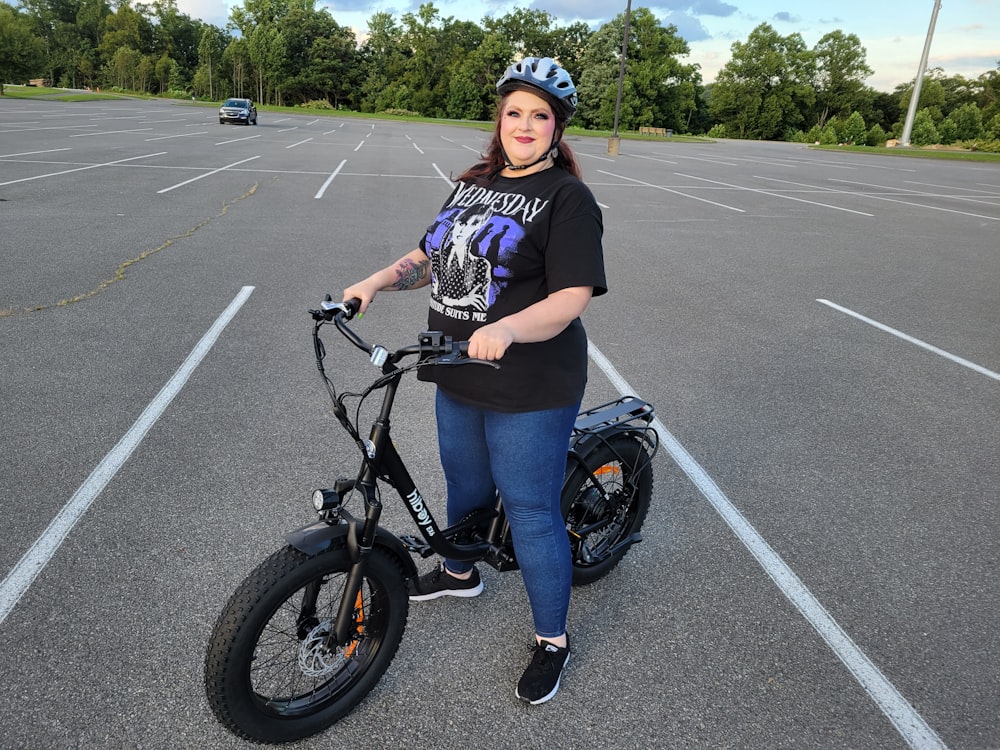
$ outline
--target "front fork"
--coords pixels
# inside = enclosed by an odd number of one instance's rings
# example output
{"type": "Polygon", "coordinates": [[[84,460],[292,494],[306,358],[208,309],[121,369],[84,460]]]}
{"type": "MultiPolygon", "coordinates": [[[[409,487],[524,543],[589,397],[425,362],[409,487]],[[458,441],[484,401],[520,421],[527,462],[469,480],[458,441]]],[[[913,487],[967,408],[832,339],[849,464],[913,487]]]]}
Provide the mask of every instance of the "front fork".
{"type": "Polygon", "coordinates": [[[357,633],[358,621],[356,610],[361,599],[361,591],[365,575],[367,558],[374,546],[382,507],[381,503],[376,496],[374,485],[358,485],[365,495],[365,519],[361,527],[360,539],[357,534],[357,526],[352,525],[352,529],[348,536],[348,547],[353,564],[348,575],[337,614],[333,631],[330,637],[336,647],[345,647],[357,633]]]}

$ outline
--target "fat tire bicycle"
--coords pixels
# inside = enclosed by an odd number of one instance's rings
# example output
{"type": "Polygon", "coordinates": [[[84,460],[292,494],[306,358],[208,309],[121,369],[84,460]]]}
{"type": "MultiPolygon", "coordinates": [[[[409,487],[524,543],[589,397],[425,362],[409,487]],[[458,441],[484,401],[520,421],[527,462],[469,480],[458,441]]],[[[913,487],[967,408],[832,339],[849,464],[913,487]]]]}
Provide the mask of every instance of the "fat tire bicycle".
{"type": "MultiPolygon", "coordinates": [[[[294,741],[322,732],[349,713],[377,684],[397,652],[408,619],[408,581],[419,575],[413,556],[482,561],[504,572],[518,567],[502,501],[447,528],[440,528],[409,474],[391,438],[391,412],[403,375],[423,366],[501,366],[467,357],[468,342],[457,342],[437,331],[420,333],[417,343],[393,351],[365,342],[350,325],[361,301],[334,302],[328,294],[318,310],[310,310],[317,367],[332,401],[334,414],[359,448],[362,463],[356,478],[339,477],[332,488],[314,490],[311,501],[320,519],[285,535],[287,544],[257,566],[229,598],[214,625],[205,656],[204,679],[208,702],[217,719],[234,734],[255,742],[274,744],[294,741]],[[331,321],[348,341],[366,353],[382,374],[360,394],[338,394],[324,367],[326,352],[319,330],[331,321]],[[396,536],[379,525],[382,508],[380,481],[396,490],[421,535],[396,536]],[[359,433],[360,403],[376,390],[383,390],[382,405],[366,440],[359,433]],[[363,517],[356,517],[344,506],[357,495],[363,500],[363,517]],[[352,419],[345,399],[357,398],[357,417],[352,419]],[[401,362],[410,356],[417,360],[402,367],[401,362]]],[[[652,406],[639,398],[627,396],[579,413],[568,449],[561,504],[572,551],[574,585],[587,585],[607,575],[641,537],[640,531],[651,502],[653,479],[652,461],[659,447],[652,406]]]]}

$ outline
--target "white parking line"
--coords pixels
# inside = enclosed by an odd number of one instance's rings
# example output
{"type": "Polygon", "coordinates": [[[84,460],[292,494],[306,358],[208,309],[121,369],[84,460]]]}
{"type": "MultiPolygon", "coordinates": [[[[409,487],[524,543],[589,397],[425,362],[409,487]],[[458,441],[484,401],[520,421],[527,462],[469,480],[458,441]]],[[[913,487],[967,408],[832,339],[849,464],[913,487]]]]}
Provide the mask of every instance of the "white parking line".
{"type": "Polygon", "coordinates": [[[676,166],[678,165],[678,162],[660,158],[635,154],[633,155],[629,155],[633,158],[652,161],[669,164],[676,166]]]}
{"type": "Polygon", "coordinates": [[[215,143],[216,146],[225,145],[231,143],[244,141],[262,137],[259,135],[254,135],[241,138],[233,139],[215,143]]]}
{"type": "Polygon", "coordinates": [[[40,151],[26,152],[10,154],[0,154],[0,158],[8,158],[49,153],[72,150],[71,148],[67,147],[65,148],[49,149],[40,151]]]}
{"type": "Polygon", "coordinates": [[[742,209],[715,202],[698,196],[694,196],[686,193],[632,178],[615,174],[602,170],[598,170],[602,173],[618,179],[624,180],[644,186],[660,190],[694,200],[707,203],[725,209],[742,213],[746,212],[742,209]]]}
{"type": "Polygon", "coordinates": [[[207,134],[208,131],[201,131],[199,132],[189,133],[169,135],[145,139],[147,142],[152,141],[162,140],[196,136],[197,135],[207,134]]]}
{"type": "Polygon", "coordinates": [[[291,144],[285,147],[286,149],[290,149],[308,142],[312,141],[314,139],[311,137],[301,141],[291,144]]]}
{"type": "Polygon", "coordinates": [[[260,158],[259,154],[258,156],[251,157],[217,169],[211,171],[164,189],[157,191],[157,194],[161,194],[169,192],[175,189],[194,182],[217,173],[256,159],[260,158]]]}
{"type": "Polygon", "coordinates": [[[0,183],[0,186],[2,186],[55,176],[107,166],[115,165],[140,159],[150,158],[168,153],[166,152],[158,152],[151,154],[128,158],[71,169],[53,173],[49,173],[0,183]]]}
{"type": "Polygon", "coordinates": [[[151,126],[146,128],[130,129],[126,130],[106,131],[83,133],[75,134],[67,137],[73,138],[99,136],[114,134],[132,133],[147,132],[153,129],[151,126]]]}
{"type": "Polygon", "coordinates": [[[782,199],[794,201],[868,217],[874,217],[874,214],[863,212],[834,205],[817,202],[760,189],[745,187],[694,176],[676,173],[679,176],[702,181],[744,191],[756,193],[782,199]]]}
{"type": "MultiPolygon", "coordinates": [[[[946,750],[946,746],[934,731],[838,624],[789,567],[739,511],[704,470],[657,418],[652,422],[665,449],[749,551],[782,592],[788,598],[847,668],[892,723],[906,742],[916,750],[946,750]]],[[[616,389],[623,395],[636,393],[592,342],[587,342],[590,358],[602,369],[616,389]]]]}
{"type": "MultiPolygon", "coordinates": [[[[993,221],[1000,221],[997,217],[972,213],[931,205],[906,201],[892,198],[882,195],[876,195],[869,192],[864,192],[865,197],[868,198],[902,204],[928,210],[934,210],[957,214],[970,217],[990,220],[993,221]]],[[[893,193],[898,193],[900,189],[891,187],[853,181],[835,179],[831,178],[831,181],[851,185],[859,185],[863,187],[869,187],[887,191],[893,193]]],[[[915,197],[925,195],[914,191],[906,191],[915,197]]]]}
{"type": "MultiPolygon", "coordinates": [[[[11,126],[4,126],[3,133],[15,133],[28,131],[33,132],[39,131],[60,130],[78,130],[82,128],[94,128],[98,126],[94,125],[82,125],[72,124],[74,125],[44,127],[40,128],[36,127],[29,128],[19,127],[15,128],[11,126]]],[[[22,123],[18,123],[18,125],[22,125],[22,123]]]]}
{"type": "Polygon", "coordinates": [[[208,353],[227,325],[235,316],[254,290],[253,286],[245,286],[212,325],[178,369],[118,443],[103,459],[0,584],[0,625],[4,621],[53,556],[77,523],[135,450],[187,381],[197,366],[208,353]]]}
{"type": "Polygon", "coordinates": [[[328,178],[314,197],[316,199],[321,199],[327,188],[333,181],[344,166],[347,160],[345,158],[338,166],[332,174],[328,178]]]}
{"type": "Polygon", "coordinates": [[[816,301],[855,318],[867,324],[925,349],[995,380],[1000,380],[1000,374],[964,359],[888,326],[866,317],[849,309],[824,299],[817,299],[816,301]]]}
{"type": "Polygon", "coordinates": [[[437,171],[438,175],[447,182],[449,186],[454,187],[454,183],[449,176],[448,176],[438,167],[436,163],[432,163],[433,168],[437,171]]]}

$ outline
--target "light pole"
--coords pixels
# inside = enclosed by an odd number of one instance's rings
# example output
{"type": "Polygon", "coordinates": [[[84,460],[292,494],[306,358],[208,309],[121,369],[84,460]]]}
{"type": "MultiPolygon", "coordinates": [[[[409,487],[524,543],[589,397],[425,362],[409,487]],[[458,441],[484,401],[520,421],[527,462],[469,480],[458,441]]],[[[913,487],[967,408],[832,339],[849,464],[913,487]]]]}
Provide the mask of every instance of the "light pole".
{"type": "Polygon", "coordinates": [[[613,133],[608,144],[608,153],[616,155],[619,153],[620,139],[618,133],[621,103],[623,94],[623,89],[630,24],[630,16],[631,0],[627,0],[627,4],[624,21],[624,28],[621,53],[614,122],[613,133]]]}
{"type": "Polygon", "coordinates": [[[906,117],[902,134],[900,139],[902,146],[906,147],[910,146],[910,140],[913,123],[917,109],[924,73],[926,69],[930,46],[936,22],[937,15],[941,5],[940,0],[934,0],[934,6],[915,82],[906,117]]]}

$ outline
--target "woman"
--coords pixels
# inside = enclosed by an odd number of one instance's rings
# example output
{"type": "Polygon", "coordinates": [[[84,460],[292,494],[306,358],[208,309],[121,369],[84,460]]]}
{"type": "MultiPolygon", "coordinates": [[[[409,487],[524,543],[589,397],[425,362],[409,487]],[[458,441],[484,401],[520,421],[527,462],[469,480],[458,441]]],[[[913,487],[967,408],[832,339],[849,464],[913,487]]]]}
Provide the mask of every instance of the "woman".
{"type": "MultiPolygon", "coordinates": [[[[581,181],[576,158],[561,139],[577,104],[576,90],[568,73],[551,59],[529,57],[509,67],[497,85],[500,101],[494,133],[483,160],[466,171],[414,252],[344,291],[344,299],[359,297],[363,314],[378,292],[431,286],[429,328],[469,342],[469,357],[500,361],[500,367],[425,368],[420,377],[437,383],[436,410],[440,453],[446,479],[449,524],[454,524],[476,509],[492,506],[499,490],[511,527],[516,554],[530,602],[536,635],[531,662],[517,685],[516,696],[534,705],[554,697],[571,650],[566,629],[572,573],[571,553],[559,503],[569,438],[586,384],[587,338],[579,317],[592,297],[606,292],[602,246],[602,215],[590,191],[581,181]]],[[[472,597],[484,590],[478,571],[471,563],[446,560],[441,567],[411,582],[411,600],[420,601],[446,596],[472,597]]]]}

